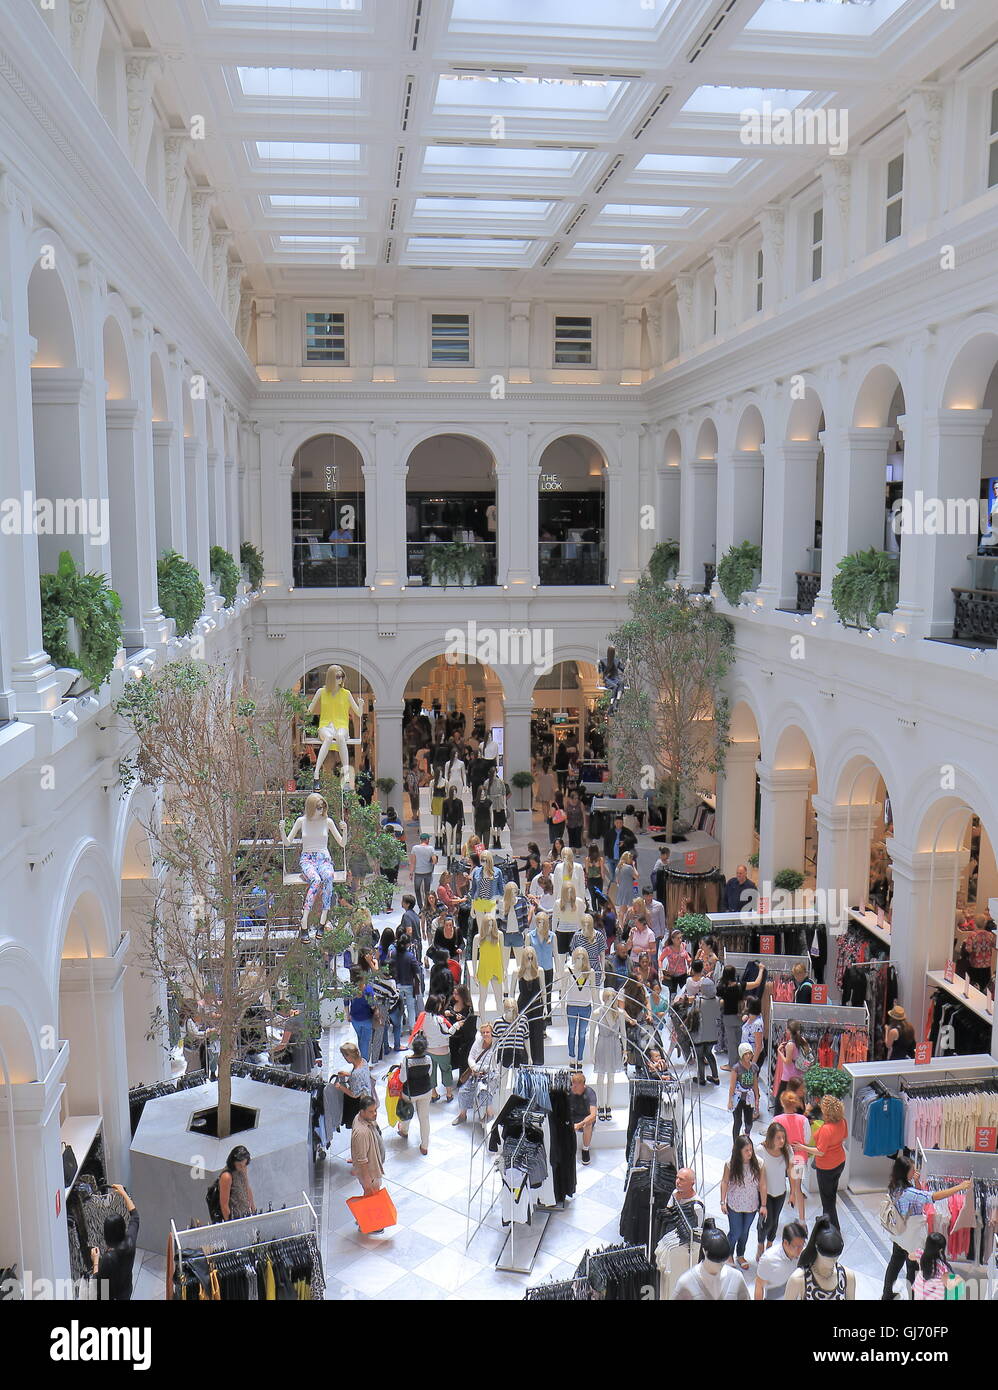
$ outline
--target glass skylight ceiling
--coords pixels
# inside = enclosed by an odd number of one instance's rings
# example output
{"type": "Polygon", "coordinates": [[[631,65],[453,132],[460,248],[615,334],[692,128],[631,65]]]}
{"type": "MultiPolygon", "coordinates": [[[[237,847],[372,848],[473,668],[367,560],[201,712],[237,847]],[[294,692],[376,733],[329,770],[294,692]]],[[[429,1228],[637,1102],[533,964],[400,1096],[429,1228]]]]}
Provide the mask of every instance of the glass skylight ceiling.
{"type": "Polygon", "coordinates": [[[254,97],[305,99],[322,101],[353,100],[360,96],[360,72],[348,70],[277,67],[238,67],[236,70],[243,95],[254,97]]]}
{"type": "Polygon", "coordinates": [[[332,10],[348,14],[361,11],[365,0],[352,0],[352,4],[344,5],[343,0],[217,0],[222,7],[252,8],[282,10],[332,10]]]}
{"type": "Polygon", "coordinates": [[[415,218],[426,219],[440,217],[458,217],[478,220],[511,219],[536,221],[547,217],[555,204],[551,201],[520,199],[501,200],[497,199],[462,197],[424,196],[415,198],[413,211],[415,218]]]}
{"type": "Polygon", "coordinates": [[[578,29],[591,27],[620,33],[629,29],[650,32],[655,29],[674,6],[673,0],[666,0],[650,6],[638,4],[638,0],[615,0],[608,4],[606,0],[453,0],[452,27],[459,29],[494,27],[506,29],[578,29]]]}
{"type": "Polygon", "coordinates": [[[283,162],[358,162],[360,157],[360,146],[356,144],[313,142],[255,141],[256,154],[262,159],[283,162]]]}
{"type": "Polygon", "coordinates": [[[459,264],[483,267],[505,267],[522,265],[533,242],[528,239],[491,237],[458,237],[418,235],[409,237],[402,259],[403,263],[446,267],[459,264]]]}
{"type": "Polygon", "coordinates": [[[775,107],[794,109],[809,95],[808,91],[764,89],[748,87],[700,86],[683,105],[682,110],[688,112],[737,115],[746,108],[759,109],[764,101],[775,107]]]}
{"type": "Polygon", "coordinates": [[[268,200],[271,207],[276,210],[314,212],[356,209],[360,208],[360,198],[356,196],[344,195],[270,194],[268,200]]]}
{"type": "Polygon", "coordinates": [[[596,81],[590,82],[554,80],[533,77],[442,74],[437,85],[435,111],[449,108],[476,109],[486,113],[544,113],[552,117],[588,114],[605,115],[612,107],[626,84],[619,81],[596,81]]]}
{"type": "Polygon", "coordinates": [[[720,156],[675,154],[646,154],[636,166],[636,172],[645,172],[668,173],[679,175],[692,174],[726,174],[741,162],[738,158],[720,156]]]}
{"type": "Polygon", "coordinates": [[[471,146],[430,146],[425,150],[424,167],[429,170],[441,170],[449,167],[460,171],[490,169],[496,172],[516,173],[526,171],[570,173],[586,151],[574,149],[552,149],[516,148],[494,145],[471,146]]]}
{"type": "Polygon", "coordinates": [[[665,217],[682,217],[690,212],[690,207],[641,204],[606,204],[600,216],[600,220],[620,219],[643,220],[665,217]]]}

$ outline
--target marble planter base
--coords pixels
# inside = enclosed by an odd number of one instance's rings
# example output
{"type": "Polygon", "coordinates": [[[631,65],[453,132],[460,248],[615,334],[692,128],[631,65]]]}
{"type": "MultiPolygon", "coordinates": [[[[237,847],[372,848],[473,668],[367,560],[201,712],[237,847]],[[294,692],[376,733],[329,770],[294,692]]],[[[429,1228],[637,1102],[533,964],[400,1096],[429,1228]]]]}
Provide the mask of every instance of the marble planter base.
{"type": "Polygon", "coordinates": [[[188,1129],[193,1115],[217,1105],[217,1085],[212,1083],[148,1101],[131,1144],[131,1194],[140,1214],[139,1246],[165,1256],[172,1219],[181,1230],[197,1220],[204,1224],[211,1222],[204,1195],[224,1167],[228,1154],[238,1143],[246,1146],[252,1157],[248,1177],[259,1209],[300,1204],[310,1182],[309,1095],[243,1078],[232,1078],[232,1101],[257,1113],[255,1126],[221,1140],[188,1129]]]}

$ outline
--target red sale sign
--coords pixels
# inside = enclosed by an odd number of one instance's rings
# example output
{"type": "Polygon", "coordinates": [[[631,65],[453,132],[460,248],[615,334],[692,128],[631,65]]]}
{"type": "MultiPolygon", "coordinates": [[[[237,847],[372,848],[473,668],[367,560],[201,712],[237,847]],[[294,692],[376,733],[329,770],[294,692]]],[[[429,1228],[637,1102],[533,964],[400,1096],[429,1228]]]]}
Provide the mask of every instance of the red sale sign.
{"type": "Polygon", "coordinates": [[[697,863],[698,851],[693,850],[685,852],[685,865],[688,867],[693,867],[697,863]]]}
{"type": "Polygon", "coordinates": [[[814,1004],[826,1004],[828,1001],[828,989],[827,985],[822,984],[813,986],[812,996],[814,1004]]]}
{"type": "Polygon", "coordinates": [[[775,953],[775,936],[771,935],[760,935],[760,952],[764,954],[771,954],[775,953]]]}
{"type": "Polygon", "coordinates": [[[974,1146],[975,1152],[992,1153],[998,1149],[998,1127],[976,1127],[975,1132],[975,1142],[974,1146]]]}
{"type": "Polygon", "coordinates": [[[769,898],[760,896],[757,905],[757,910],[760,915],[764,915],[769,912],[771,903],[769,898]]]}
{"type": "Polygon", "coordinates": [[[955,971],[954,961],[952,960],[947,960],[944,969],[944,978],[946,982],[953,983],[955,971]]]}
{"type": "Polygon", "coordinates": [[[927,1064],[931,1061],[932,1055],[932,1044],[928,1042],[924,1042],[916,1045],[915,1054],[915,1060],[916,1064],[927,1064]]]}

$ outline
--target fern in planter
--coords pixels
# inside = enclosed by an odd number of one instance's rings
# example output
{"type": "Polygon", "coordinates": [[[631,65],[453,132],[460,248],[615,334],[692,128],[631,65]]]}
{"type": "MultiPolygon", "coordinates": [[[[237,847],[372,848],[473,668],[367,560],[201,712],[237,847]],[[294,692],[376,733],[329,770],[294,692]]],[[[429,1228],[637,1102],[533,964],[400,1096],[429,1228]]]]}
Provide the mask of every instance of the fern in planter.
{"type": "MultiPolygon", "coordinates": [[[[533,773],[526,771],[518,771],[513,773],[510,779],[512,786],[523,792],[532,787],[535,779],[533,773]]],[[[530,810],[529,804],[524,806],[524,800],[529,802],[529,798],[521,794],[520,799],[520,805],[518,809],[523,810],[530,810]]]]}
{"type": "Polygon", "coordinates": [[[225,600],[225,607],[229,607],[233,604],[241,577],[239,568],[231,554],[222,547],[215,545],[210,549],[210,566],[212,575],[217,579],[219,591],[225,600]]]}
{"type": "Polygon", "coordinates": [[[744,592],[753,588],[756,574],[762,563],[762,553],[759,545],[746,541],[730,548],[718,563],[716,576],[719,586],[728,602],[735,606],[739,603],[744,592]]]}
{"type": "Polygon", "coordinates": [[[177,636],[182,637],[189,635],[204,609],[205,589],[195,566],[186,560],[175,550],[166,550],[160,557],[157,568],[159,605],[165,616],[174,619],[177,636]]]}
{"type": "Polygon", "coordinates": [[[840,560],[832,583],[831,598],[836,613],[843,625],[867,628],[874,627],[878,614],[893,610],[898,600],[899,556],[871,549],[847,555],[840,560]]]}
{"type": "Polygon", "coordinates": [[[454,584],[462,587],[468,580],[472,586],[478,584],[485,570],[485,557],[477,545],[461,542],[439,542],[429,547],[427,566],[431,580],[444,587],[454,584]]]}
{"type": "Polygon", "coordinates": [[[804,884],[804,875],[800,871],[789,869],[782,869],[775,874],[773,882],[774,888],[779,889],[793,893],[798,891],[804,884]]]}
{"type": "Polygon", "coordinates": [[[105,574],[79,573],[71,552],[62,551],[56,573],[40,575],[42,630],[45,649],[57,666],[79,670],[94,689],[99,688],[110,676],[122,637],[121,603],[118,594],[110,588],[105,574]],[[71,619],[75,625],[79,649],[75,651],[68,626],[71,619]]]}
{"type": "Polygon", "coordinates": [[[261,589],[264,572],[264,564],[263,555],[260,549],[250,541],[243,541],[240,548],[240,564],[245,568],[250,585],[253,590],[261,589]]]}
{"type": "Polygon", "coordinates": [[[675,577],[678,566],[680,551],[679,542],[672,539],[657,543],[649,558],[647,569],[650,576],[657,584],[663,584],[675,577]]]}

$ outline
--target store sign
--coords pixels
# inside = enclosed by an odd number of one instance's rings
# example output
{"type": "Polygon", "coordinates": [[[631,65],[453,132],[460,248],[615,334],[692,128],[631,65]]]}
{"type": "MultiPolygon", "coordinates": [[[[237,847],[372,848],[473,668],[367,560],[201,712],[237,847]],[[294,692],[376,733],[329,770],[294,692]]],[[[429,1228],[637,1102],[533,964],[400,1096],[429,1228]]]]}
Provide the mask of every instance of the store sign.
{"type": "Polygon", "coordinates": [[[541,473],[539,476],[539,490],[542,492],[553,492],[562,490],[562,482],[559,475],[552,473],[541,473]]]}
{"type": "Polygon", "coordinates": [[[916,1064],[923,1065],[930,1063],[932,1058],[932,1044],[928,1042],[924,1042],[916,1045],[915,1052],[915,1060],[916,1064]]]}
{"type": "Polygon", "coordinates": [[[688,867],[693,867],[697,864],[698,851],[694,850],[685,852],[685,865],[688,867]]]}
{"type": "Polygon", "coordinates": [[[975,1132],[974,1151],[982,1153],[994,1153],[998,1148],[998,1127],[976,1127],[975,1132]]]}
{"type": "Polygon", "coordinates": [[[827,1004],[828,1000],[828,986],[824,984],[819,985],[814,985],[812,992],[813,1003],[818,1004],[827,1004]]]}
{"type": "Polygon", "coordinates": [[[771,935],[760,935],[760,953],[765,954],[775,954],[775,936],[771,935]]]}
{"type": "Polygon", "coordinates": [[[946,982],[951,983],[954,981],[955,969],[953,960],[947,960],[944,969],[944,978],[946,982]]]}

